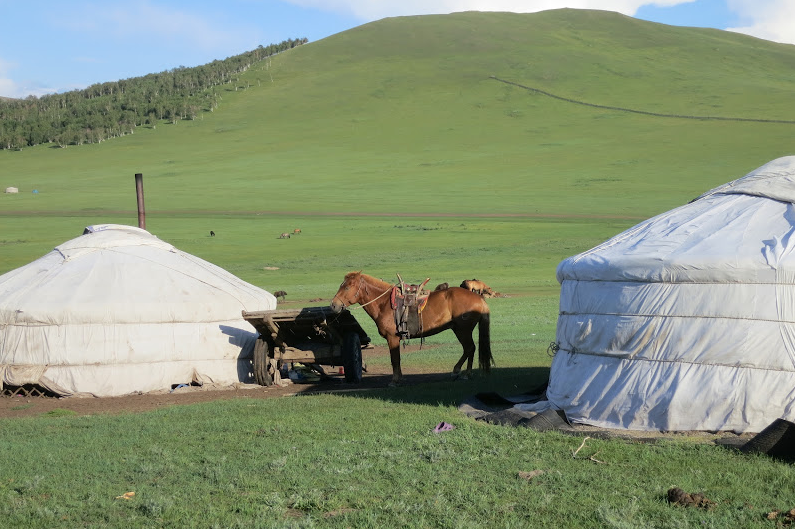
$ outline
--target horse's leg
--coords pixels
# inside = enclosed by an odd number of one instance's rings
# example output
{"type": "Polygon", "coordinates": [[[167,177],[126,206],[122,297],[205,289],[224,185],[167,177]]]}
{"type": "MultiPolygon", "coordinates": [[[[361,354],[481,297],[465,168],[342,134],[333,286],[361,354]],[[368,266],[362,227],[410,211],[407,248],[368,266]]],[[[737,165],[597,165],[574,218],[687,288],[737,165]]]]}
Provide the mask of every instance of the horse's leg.
{"type": "Polygon", "coordinates": [[[392,386],[398,386],[402,381],[402,375],[400,353],[400,339],[395,335],[391,335],[387,337],[387,341],[390,352],[390,357],[393,373],[392,380],[389,385],[392,386]]]}
{"type": "Polygon", "coordinates": [[[460,359],[455,365],[453,369],[452,375],[454,379],[458,378],[462,366],[465,360],[467,361],[467,368],[463,378],[468,379],[471,374],[476,347],[472,335],[473,328],[469,327],[454,327],[453,330],[463,349],[463,353],[460,359]]]}

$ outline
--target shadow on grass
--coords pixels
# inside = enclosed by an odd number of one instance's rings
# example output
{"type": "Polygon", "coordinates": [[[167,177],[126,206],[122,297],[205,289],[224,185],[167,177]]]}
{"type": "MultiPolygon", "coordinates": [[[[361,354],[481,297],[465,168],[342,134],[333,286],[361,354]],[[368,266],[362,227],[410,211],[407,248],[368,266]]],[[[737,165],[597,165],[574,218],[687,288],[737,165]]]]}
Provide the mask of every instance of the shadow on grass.
{"type": "Polygon", "coordinates": [[[306,385],[296,386],[299,395],[340,394],[362,398],[379,399],[399,403],[406,403],[436,405],[457,405],[469,397],[482,392],[495,392],[504,396],[518,395],[531,392],[548,381],[550,369],[546,367],[513,368],[492,368],[490,374],[484,374],[477,370],[469,380],[452,380],[450,373],[429,373],[404,375],[404,383],[397,387],[388,387],[392,375],[378,375],[366,376],[360,384],[346,384],[341,378],[331,377],[325,381],[306,385]]]}

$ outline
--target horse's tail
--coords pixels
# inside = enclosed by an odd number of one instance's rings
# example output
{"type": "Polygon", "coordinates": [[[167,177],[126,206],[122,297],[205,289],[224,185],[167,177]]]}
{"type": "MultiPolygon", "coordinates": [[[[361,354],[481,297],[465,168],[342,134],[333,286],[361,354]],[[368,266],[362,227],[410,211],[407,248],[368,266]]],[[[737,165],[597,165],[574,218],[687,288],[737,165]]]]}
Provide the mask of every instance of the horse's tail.
{"type": "Polygon", "coordinates": [[[478,326],[479,330],[479,339],[478,352],[479,368],[485,372],[489,372],[492,365],[494,365],[494,361],[490,344],[490,314],[488,311],[481,314],[481,318],[478,326]]]}

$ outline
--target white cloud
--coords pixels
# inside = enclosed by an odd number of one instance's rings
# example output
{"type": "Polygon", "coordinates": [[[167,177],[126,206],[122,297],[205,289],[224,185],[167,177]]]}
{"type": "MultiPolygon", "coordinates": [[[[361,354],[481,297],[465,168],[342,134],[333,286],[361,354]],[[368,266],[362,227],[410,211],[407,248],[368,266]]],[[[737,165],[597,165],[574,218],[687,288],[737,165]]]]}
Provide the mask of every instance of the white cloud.
{"type": "MultiPolygon", "coordinates": [[[[23,98],[34,93],[27,87],[22,85],[13,79],[10,75],[11,70],[15,69],[16,65],[14,63],[6,61],[0,58],[0,95],[13,98],[23,98]]],[[[34,95],[43,95],[43,93],[34,95]]]]}
{"type": "Polygon", "coordinates": [[[32,95],[38,97],[54,93],[57,91],[53,89],[47,89],[34,85],[29,86],[18,83],[12,79],[7,78],[0,76],[0,95],[4,97],[22,99],[32,95]]]}
{"type": "Polygon", "coordinates": [[[229,49],[231,45],[242,50],[257,46],[254,42],[241,42],[243,35],[250,35],[252,31],[239,31],[240,28],[230,29],[219,29],[220,23],[209,14],[201,16],[189,11],[145,1],[121,3],[84,3],[71,6],[61,12],[52,15],[51,23],[78,33],[88,33],[100,43],[104,39],[127,41],[132,38],[154,40],[171,43],[178,42],[182,47],[208,50],[229,49]]]}
{"type": "Polygon", "coordinates": [[[17,89],[14,81],[10,79],[6,78],[0,77],[0,94],[4,94],[4,97],[19,97],[20,94],[17,89]]]}
{"type": "Polygon", "coordinates": [[[10,63],[7,62],[0,58],[0,95],[6,95],[6,97],[17,97],[11,94],[17,94],[16,83],[8,77],[8,71],[11,67],[10,63]]]}
{"type": "Polygon", "coordinates": [[[745,25],[727,29],[731,31],[742,33],[768,40],[785,43],[795,44],[795,4],[790,0],[727,0],[727,4],[732,11],[738,14],[745,25]]]}
{"type": "Polygon", "coordinates": [[[83,88],[83,86],[69,86],[58,89],[46,86],[38,82],[30,80],[17,80],[13,78],[11,72],[17,68],[17,64],[0,58],[0,96],[11,98],[23,99],[32,96],[39,97],[61,91],[83,88]]]}

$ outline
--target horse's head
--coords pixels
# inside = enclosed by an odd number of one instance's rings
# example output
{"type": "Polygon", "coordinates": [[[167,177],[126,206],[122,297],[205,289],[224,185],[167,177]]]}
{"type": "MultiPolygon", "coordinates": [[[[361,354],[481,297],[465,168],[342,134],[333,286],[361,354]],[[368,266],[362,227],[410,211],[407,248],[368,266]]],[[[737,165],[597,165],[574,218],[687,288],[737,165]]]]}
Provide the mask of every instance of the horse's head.
{"type": "Polygon", "coordinates": [[[331,309],[336,313],[340,313],[343,309],[352,304],[359,302],[359,296],[362,288],[363,278],[360,272],[352,272],[347,274],[331,302],[331,309]]]}

